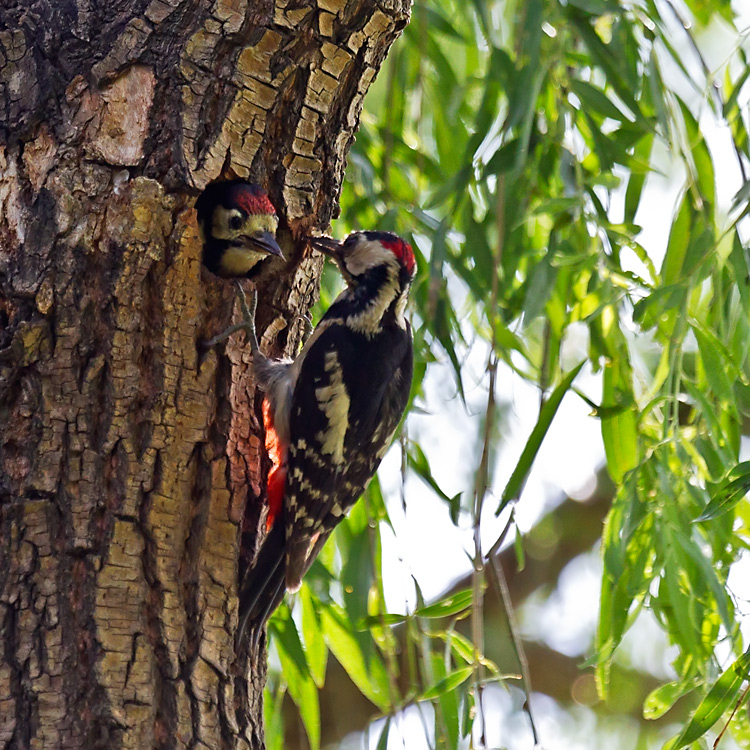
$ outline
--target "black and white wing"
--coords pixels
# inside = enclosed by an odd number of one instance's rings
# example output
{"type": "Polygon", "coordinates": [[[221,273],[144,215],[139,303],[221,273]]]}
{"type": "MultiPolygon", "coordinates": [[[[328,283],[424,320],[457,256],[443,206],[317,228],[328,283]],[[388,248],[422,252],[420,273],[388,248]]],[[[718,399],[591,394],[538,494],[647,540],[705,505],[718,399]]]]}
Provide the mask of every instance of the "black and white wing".
{"type": "Polygon", "coordinates": [[[302,577],[313,561],[312,548],[319,551],[318,539],[325,539],[359,497],[376,471],[389,445],[407,404],[411,385],[413,364],[411,330],[394,324],[383,328],[376,336],[367,337],[342,324],[332,324],[324,330],[307,353],[296,383],[290,418],[290,440],[288,452],[287,482],[284,505],[286,536],[286,586],[291,592],[299,588],[302,577]]]}

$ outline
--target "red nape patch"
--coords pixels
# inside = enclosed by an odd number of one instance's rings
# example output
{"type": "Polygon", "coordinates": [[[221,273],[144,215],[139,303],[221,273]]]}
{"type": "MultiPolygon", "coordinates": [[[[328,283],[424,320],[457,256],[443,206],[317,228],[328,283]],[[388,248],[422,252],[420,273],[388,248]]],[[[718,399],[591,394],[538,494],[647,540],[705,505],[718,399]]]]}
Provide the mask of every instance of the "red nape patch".
{"type": "Polygon", "coordinates": [[[393,252],[394,254],[411,275],[413,275],[416,264],[414,253],[410,245],[401,239],[398,238],[392,241],[382,241],[382,245],[393,252]]]}
{"type": "Polygon", "coordinates": [[[250,215],[268,214],[275,215],[276,211],[265,191],[257,185],[242,183],[235,186],[232,197],[232,199],[235,205],[250,215]]]}
{"type": "Polygon", "coordinates": [[[282,449],[279,439],[272,422],[269,403],[265,398],[263,404],[263,419],[265,431],[265,447],[272,464],[267,480],[267,496],[269,505],[266,526],[267,532],[272,528],[276,520],[280,516],[285,488],[286,470],[282,463],[282,449]]]}

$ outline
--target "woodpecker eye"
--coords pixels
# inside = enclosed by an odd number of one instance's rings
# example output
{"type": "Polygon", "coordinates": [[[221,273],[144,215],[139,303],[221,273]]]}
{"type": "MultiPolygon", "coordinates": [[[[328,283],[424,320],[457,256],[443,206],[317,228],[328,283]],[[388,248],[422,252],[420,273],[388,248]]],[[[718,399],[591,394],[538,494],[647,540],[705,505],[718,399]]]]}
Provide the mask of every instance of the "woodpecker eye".
{"type": "Polygon", "coordinates": [[[228,222],[230,229],[237,230],[241,228],[244,222],[242,216],[236,213],[229,218],[228,222]]]}

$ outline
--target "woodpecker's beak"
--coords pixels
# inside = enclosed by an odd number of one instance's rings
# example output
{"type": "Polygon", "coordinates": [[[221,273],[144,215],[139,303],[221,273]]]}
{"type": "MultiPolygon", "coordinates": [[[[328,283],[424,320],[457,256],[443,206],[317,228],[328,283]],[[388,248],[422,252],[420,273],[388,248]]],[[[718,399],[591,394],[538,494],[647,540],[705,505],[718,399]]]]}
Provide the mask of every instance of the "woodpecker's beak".
{"type": "Polygon", "coordinates": [[[339,254],[343,243],[328,237],[323,237],[309,236],[305,239],[317,250],[338,262],[341,259],[339,254]]]}
{"type": "Polygon", "coordinates": [[[249,245],[285,260],[282,252],[275,238],[272,233],[266,231],[243,236],[247,243],[249,245]]]}

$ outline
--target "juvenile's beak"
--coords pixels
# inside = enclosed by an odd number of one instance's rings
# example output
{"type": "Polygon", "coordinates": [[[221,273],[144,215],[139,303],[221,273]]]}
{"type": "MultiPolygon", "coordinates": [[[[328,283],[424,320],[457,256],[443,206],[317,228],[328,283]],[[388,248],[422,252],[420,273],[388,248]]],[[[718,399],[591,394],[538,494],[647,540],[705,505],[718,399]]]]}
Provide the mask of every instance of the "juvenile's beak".
{"type": "Polygon", "coordinates": [[[342,243],[329,237],[324,237],[308,236],[306,239],[315,249],[332,258],[337,261],[339,260],[339,253],[341,249],[342,243]]]}
{"type": "Polygon", "coordinates": [[[244,236],[248,243],[270,254],[285,260],[282,252],[275,238],[272,233],[266,231],[244,236]]]}

